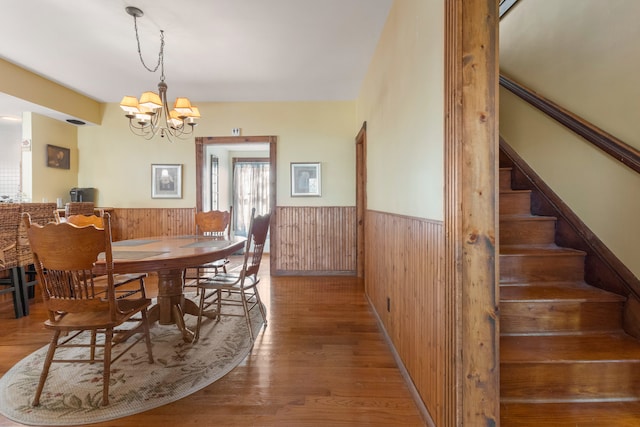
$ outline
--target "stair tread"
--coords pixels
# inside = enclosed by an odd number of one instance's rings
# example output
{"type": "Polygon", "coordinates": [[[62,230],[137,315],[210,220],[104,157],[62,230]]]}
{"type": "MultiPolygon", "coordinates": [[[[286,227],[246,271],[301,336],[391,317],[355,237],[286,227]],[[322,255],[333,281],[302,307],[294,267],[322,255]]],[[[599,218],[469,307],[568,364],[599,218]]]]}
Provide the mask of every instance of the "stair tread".
{"type": "Polygon", "coordinates": [[[534,215],[529,213],[522,213],[520,214],[501,214],[499,217],[500,222],[505,221],[553,221],[557,220],[557,217],[553,216],[534,215]]]}
{"type": "Polygon", "coordinates": [[[621,331],[608,333],[597,333],[586,335],[536,335],[504,336],[500,337],[501,355],[501,363],[520,363],[531,362],[554,363],[589,362],[604,361],[608,362],[625,361],[640,362],[640,341],[621,331]]]}
{"type": "Polygon", "coordinates": [[[500,245],[499,251],[500,255],[547,255],[551,256],[570,255],[585,255],[586,253],[580,250],[558,246],[554,244],[541,244],[537,245],[525,244],[520,245],[500,245]]]}
{"type": "Polygon", "coordinates": [[[556,427],[561,426],[584,427],[602,426],[611,427],[630,427],[640,425],[640,401],[624,402],[580,402],[558,403],[523,403],[517,402],[501,403],[500,413],[501,425],[512,427],[556,427]]]}
{"type": "Polygon", "coordinates": [[[525,189],[516,190],[514,189],[501,189],[500,192],[501,195],[508,194],[518,194],[531,193],[532,191],[533,190],[525,189]]]}
{"type": "Polygon", "coordinates": [[[542,282],[529,286],[518,284],[504,284],[500,286],[500,302],[529,301],[584,301],[617,302],[626,301],[625,297],[589,285],[584,282],[554,282],[546,283],[542,282]]]}

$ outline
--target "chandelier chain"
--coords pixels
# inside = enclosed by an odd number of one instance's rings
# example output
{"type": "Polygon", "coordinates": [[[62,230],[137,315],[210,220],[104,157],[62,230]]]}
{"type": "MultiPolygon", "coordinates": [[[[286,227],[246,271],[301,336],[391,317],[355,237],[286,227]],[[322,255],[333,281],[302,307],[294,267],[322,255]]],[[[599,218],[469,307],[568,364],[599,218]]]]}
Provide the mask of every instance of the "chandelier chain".
{"type": "Polygon", "coordinates": [[[158,61],[153,69],[148,66],[145,62],[141,50],[141,45],[139,37],[138,29],[137,24],[137,18],[134,14],[134,25],[138,51],[139,57],[143,66],[150,72],[156,72],[161,67],[161,81],[165,80],[163,59],[164,55],[164,31],[160,29],[160,50],[158,56],[158,61]]]}

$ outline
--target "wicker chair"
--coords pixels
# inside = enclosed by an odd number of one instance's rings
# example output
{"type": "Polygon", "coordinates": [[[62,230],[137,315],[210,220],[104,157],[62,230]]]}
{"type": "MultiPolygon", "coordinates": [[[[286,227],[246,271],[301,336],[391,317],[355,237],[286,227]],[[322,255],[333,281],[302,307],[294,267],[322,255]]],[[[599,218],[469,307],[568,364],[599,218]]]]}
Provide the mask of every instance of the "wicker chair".
{"type": "Polygon", "coordinates": [[[12,293],[15,318],[24,316],[18,268],[17,251],[18,228],[20,221],[20,204],[1,203],[0,206],[0,273],[9,276],[0,278],[0,295],[12,293]]]}
{"type": "MultiPolygon", "coordinates": [[[[24,316],[29,314],[29,299],[34,297],[34,289],[37,282],[37,277],[35,268],[33,264],[33,257],[29,243],[25,224],[21,219],[18,231],[17,252],[18,271],[20,279],[22,302],[22,308],[24,316]]],[[[21,217],[24,213],[28,213],[32,222],[40,225],[44,225],[50,222],[55,222],[56,214],[56,203],[22,203],[20,206],[21,217]]]]}
{"type": "Polygon", "coordinates": [[[93,202],[70,202],[65,204],[65,217],[72,215],[94,215],[95,206],[93,202]]]}

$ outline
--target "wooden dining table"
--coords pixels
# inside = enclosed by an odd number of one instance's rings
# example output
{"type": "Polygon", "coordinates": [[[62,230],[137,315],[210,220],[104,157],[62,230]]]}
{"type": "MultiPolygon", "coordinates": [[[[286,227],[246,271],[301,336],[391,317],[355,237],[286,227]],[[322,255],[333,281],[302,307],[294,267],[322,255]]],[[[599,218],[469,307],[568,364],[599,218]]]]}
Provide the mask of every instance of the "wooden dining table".
{"type": "MultiPolygon", "coordinates": [[[[228,239],[195,235],[168,236],[141,238],[112,242],[112,250],[114,265],[114,273],[145,273],[156,272],[158,276],[158,289],[157,304],[151,307],[148,314],[150,322],[158,321],[161,325],[175,324],[181,332],[185,341],[192,342],[195,333],[185,326],[184,314],[198,315],[198,305],[184,296],[184,272],[188,268],[225,258],[243,248],[246,241],[245,237],[236,237],[228,239]]],[[[94,269],[97,274],[102,274],[106,273],[104,263],[98,263],[94,269]]]]}

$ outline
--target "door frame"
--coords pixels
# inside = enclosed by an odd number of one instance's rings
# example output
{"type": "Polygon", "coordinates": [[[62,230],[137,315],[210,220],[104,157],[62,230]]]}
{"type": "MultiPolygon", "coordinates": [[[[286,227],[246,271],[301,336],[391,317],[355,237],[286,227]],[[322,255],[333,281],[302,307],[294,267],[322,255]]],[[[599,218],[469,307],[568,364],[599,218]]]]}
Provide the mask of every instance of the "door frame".
{"type": "Polygon", "coordinates": [[[366,121],[365,121],[355,139],[356,149],[356,277],[364,279],[365,265],[365,222],[367,203],[367,199],[366,186],[367,182],[366,129],[366,121]]]}
{"type": "Polygon", "coordinates": [[[223,137],[195,137],[196,154],[196,212],[202,211],[203,205],[202,193],[203,185],[203,176],[202,171],[204,166],[206,146],[210,145],[262,143],[269,144],[270,180],[270,202],[271,208],[270,231],[270,261],[271,271],[275,271],[275,267],[277,258],[277,247],[278,243],[277,234],[277,217],[276,213],[277,191],[277,136],[225,136],[223,137]]]}

